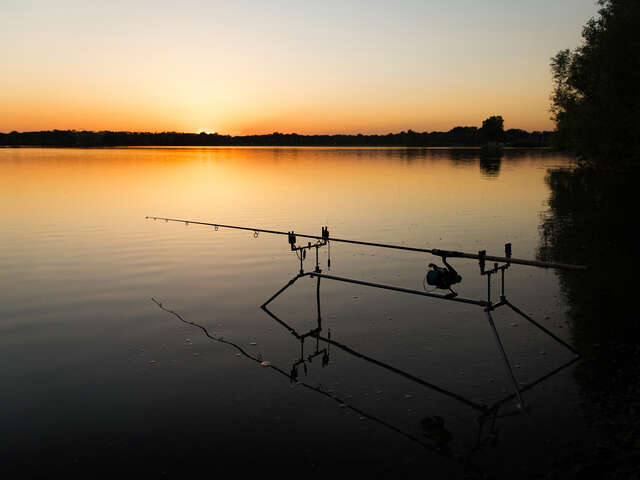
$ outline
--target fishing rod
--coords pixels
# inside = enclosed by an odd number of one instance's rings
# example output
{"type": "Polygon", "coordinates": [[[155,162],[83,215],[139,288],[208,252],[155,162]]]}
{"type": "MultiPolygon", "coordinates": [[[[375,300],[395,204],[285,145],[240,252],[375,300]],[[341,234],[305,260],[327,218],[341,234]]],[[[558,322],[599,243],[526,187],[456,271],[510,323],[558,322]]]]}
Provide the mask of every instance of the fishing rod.
{"type": "MultiPolygon", "coordinates": [[[[508,377],[511,381],[514,389],[513,397],[518,397],[518,407],[525,410],[526,406],[521,395],[525,389],[519,385],[496,326],[492,314],[498,308],[506,306],[545,334],[570,351],[579,359],[580,355],[577,350],[509,301],[505,293],[505,271],[513,264],[567,270],[585,270],[586,266],[554,263],[512,258],[512,247],[510,243],[505,244],[505,256],[488,256],[485,250],[481,250],[477,254],[448,250],[420,248],[336,238],[331,237],[327,227],[322,227],[321,235],[297,234],[293,231],[288,232],[248,227],[150,216],[146,219],[160,220],[213,227],[217,230],[223,228],[250,231],[257,237],[259,233],[263,233],[287,236],[291,251],[295,253],[300,263],[299,273],[292,278],[262,305],[263,309],[297,281],[303,277],[316,278],[316,294],[318,301],[318,319],[320,319],[320,279],[325,279],[454,302],[464,303],[481,307],[485,313],[508,377]],[[337,242],[376,247],[426,253],[441,257],[444,267],[430,263],[423,282],[424,290],[419,290],[323,273],[319,263],[319,249],[324,246],[330,246],[330,242],[337,242]],[[448,258],[478,259],[481,276],[487,276],[487,299],[477,299],[460,297],[451,287],[461,282],[462,278],[454,268],[447,262],[448,258]],[[315,250],[315,269],[305,272],[304,263],[307,251],[315,250]],[[495,301],[492,296],[492,275],[500,275],[500,291],[499,300],[495,301]],[[426,283],[440,290],[448,290],[450,293],[437,293],[426,290],[426,283]],[[317,241],[298,245],[298,237],[317,241]],[[495,262],[487,268],[487,261],[495,262]]],[[[327,266],[330,268],[330,252],[327,266]]]]}
{"type": "Polygon", "coordinates": [[[446,258],[462,258],[491,261],[496,262],[508,262],[512,264],[517,264],[545,268],[549,268],[567,270],[585,270],[587,266],[581,265],[575,265],[559,263],[545,262],[534,260],[513,258],[509,256],[503,256],[483,255],[482,252],[476,253],[471,253],[449,250],[421,248],[406,246],[330,237],[327,227],[323,227],[321,236],[316,235],[304,234],[241,226],[220,224],[180,219],[175,219],[162,217],[148,216],[145,219],[162,220],[169,222],[175,222],[207,226],[211,226],[217,229],[222,228],[241,230],[254,232],[254,234],[263,233],[287,236],[291,237],[292,233],[296,237],[316,240],[336,242],[375,247],[408,251],[427,253],[446,258]]]}

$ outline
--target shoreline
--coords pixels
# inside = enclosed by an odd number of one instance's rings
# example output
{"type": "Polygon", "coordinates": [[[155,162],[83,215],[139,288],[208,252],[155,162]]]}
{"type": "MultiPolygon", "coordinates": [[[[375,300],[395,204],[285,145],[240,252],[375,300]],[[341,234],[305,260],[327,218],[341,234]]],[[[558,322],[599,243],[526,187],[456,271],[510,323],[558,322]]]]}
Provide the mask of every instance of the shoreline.
{"type": "MultiPolygon", "coordinates": [[[[467,146],[451,145],[426,146],[406,145],[292,145],[271,145],[267,144],[261,145],[242,144],[232,145],[107,145],[100,145],[96,146],[86,145],[51,145],[47,144],[37,145],[14,145],[2,144],[0,148],[49,148],[60,149],[64,148],[93,149],[111,149],[134,148],[149,149],[154,148],[158,149],[167,148],[258,148],[318,149],[369,149],[373,150],[378,149],[403,149],[426,150],[483,150],[484,146],[480,145],[467,146]]],[[[552,146],[509,146],[505,145],[501,150],[533,150],[560,151],[552,146]]]]}

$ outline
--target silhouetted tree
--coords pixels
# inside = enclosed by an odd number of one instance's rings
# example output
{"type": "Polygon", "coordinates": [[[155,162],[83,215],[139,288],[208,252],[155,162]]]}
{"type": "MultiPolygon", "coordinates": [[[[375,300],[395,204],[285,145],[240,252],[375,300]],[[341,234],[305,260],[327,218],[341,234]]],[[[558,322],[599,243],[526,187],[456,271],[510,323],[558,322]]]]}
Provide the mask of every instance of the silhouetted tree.
{"type": "Polygon", "coordinates": [[[492,116],[482,121],[481,133],[485,140],[495,142],[499,141],[503,138],[504,134],[504,122],[502,116],[492,116]]]}
{"type": "Polygon", "coordinates": [[[551,67],[554,85],[551,97],[551,111],[556,124],[559,146],[575,150],[583,161],[596,164],[638,164],[640,157],[640,3],[636,0],[599,0],[601,7],[597,18],[589,19],[582,32],[583,44],[575,50],[563,49],[551,60],[551,67]]]}

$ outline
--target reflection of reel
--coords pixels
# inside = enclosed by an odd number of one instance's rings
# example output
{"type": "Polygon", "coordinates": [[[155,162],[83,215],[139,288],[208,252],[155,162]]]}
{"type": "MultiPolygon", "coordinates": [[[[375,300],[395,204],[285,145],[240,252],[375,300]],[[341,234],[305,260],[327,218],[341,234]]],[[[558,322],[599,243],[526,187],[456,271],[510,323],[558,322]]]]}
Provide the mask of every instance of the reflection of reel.
{"type": "Polygon", "coordinates": [[[426,279],[427,284],[434,286],[441,289],[451,289],[451,286],[462,281],[462,277],[444,260],[446,267],[440,267],[432,263],[428,266],[432,269],[427,272],[426,279]]]}
{"type": "Polygon", "coordinates": [[[329,356],[326,350],[322,357],[322,366],[324,367],[328,365],[329,363],[329,356]]]}
{"type": "Polygon", "coordinates": [[[298,366],[300,363],[302,364],[305,376],[307,376],[308,372],[308,369],[305,361],[301,360],[300,360],[293,365],[290,374],[290,379],[292,383],[296,382],[298,378],[299,375],[298,370],[298,366]]]}

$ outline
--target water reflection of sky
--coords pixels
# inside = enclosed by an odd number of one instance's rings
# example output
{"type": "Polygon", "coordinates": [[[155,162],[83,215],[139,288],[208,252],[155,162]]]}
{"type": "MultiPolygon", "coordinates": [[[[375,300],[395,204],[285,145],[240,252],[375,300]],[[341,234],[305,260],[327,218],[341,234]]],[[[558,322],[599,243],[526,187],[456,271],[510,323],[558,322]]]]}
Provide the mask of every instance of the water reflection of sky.
{"type": "MultiPolygon", "coordinates": [[[[568,163],[553,153],[506,152],[489,173],[475,151],[383,149],[150,149],[0,149],[4,266],[0,274],[5,301],[0,306],[5,384],[12,386],[1,401],[6,435],[0,444],[4,455],[29,463],[34,455],[45,464],[108,466],[114,458],[141,467],[150,458],[159,472],[187,462],[222,462],[279,463],[281,450],[289,452],[297,464],[355,463],[373,455],[387,467],[399,461],[454,467],[383,427],[372,425],[328,399],[291,386],[286,378],[277,379],[156,308],[149,297],[157,297],[189,319],[277,365],[291,365],[299,356],[299,343],[257,307],[298,270],[285,238],[146,221],[144,215],[162,215],[320,234],[322,224],[335,236],[418,246],[501,253],[505,241],[514,243],[514,256],[533,258],[539,243],[539,226],[549,193],[544,178],[548,167],[568,163]]],[[[326,324],[337,342],[478,402],[499,399],[509,386],[484,316],[474,307],[447,304],[349,285],[325,283],[322,293],[326,324]]],[[[323,388],[411,434],[422,438],[421,419],[435,415],[444,418],[455,452],[470,451],[478,433],[472,411],[337,349],[326,368],[315,362],[304,382],[323,388]]],[[[496,471],[512,471],[516,464],[533,468],[574,437],[581,422],[575,416],[576,389],[569,369],[526,395],[534,407],[530,416],[502,422],[500,447],[484,450],[477,462],[496,471]],[[491,465],[498,458],[513,458],[501,466],[491,465]]],[[[332,245],[332,273],[419,289],[431,256],[342,245],[332,245]]],[[[516,304],[566,339],[565,304],[554,273],[514,265],[509,272],[509,293],[516,304]]],[[[496,313],[496,322],[521,380],[529,382],[570,358],[563,349],[507,313],[496,313]]],[[[314,328],[315,286],[304,278],[273,304],[274,311],[296,329],[314,328]]],[[[454,262],[464,280],[458,291],[468,297],[483,297],[485,285],[473,261],[454,262]]]]}

